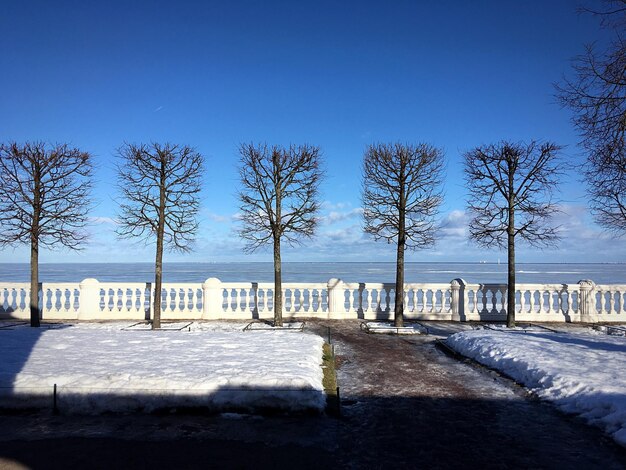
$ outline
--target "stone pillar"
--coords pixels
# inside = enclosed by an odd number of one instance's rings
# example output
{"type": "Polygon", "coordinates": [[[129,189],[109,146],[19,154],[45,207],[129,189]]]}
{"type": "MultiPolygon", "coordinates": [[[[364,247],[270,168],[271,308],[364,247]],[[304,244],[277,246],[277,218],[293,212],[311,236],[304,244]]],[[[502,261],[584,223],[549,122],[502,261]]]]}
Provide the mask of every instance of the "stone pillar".
{"type": "Polygon", "coordinates": [[[578,305],[580,316],[580,321],[583,322],[593,323],[597,322],[597,315],[595,301],[595,283],[591,280],[579,280],[579,294],[578,305]]]}
{"type": "Polygon", "coordinates": [[[450,282],[451,288],[451,309],[452,313],[451,318],[452,321],[466,321],[467,319],[465,315],[465,288],[466,284],[463,279],[458,278],[453,280],[450,282]]]}
{"type": "Polygon", "coordinates": [[[327,282],[328,292],[328,319],[341,319],[346,318],[344,293],[345,291],[344,282],[340,279],[332,278],[327,282]]]}
{"type": "Polygon", "coordinates": [[[87,278],[79,283],[79,305],[78,320],[94,320],[101,319],[100,312],[100,292],[99,281],[93,278],[87,278]]]}
{"type": "Polygon", "coordinates": [[[209,278],[202,284],[203,296],[203,306],[202,319],[207,320],[213,320],[220,319],[222,315],[223,291],[221,285],[221,281],[217,278],[209,278]]]}

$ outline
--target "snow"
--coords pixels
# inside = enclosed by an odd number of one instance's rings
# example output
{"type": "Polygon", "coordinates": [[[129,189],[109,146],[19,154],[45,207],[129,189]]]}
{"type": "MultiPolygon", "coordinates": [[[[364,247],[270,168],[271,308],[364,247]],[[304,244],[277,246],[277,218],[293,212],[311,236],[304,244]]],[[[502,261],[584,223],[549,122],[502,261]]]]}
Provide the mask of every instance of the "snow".
{"type": "Polygon", "coordinates": [[[361,329],[362,329],[369,333],[378,334],[396,334],[400,335],[427,334],[427,329],[418,323],[407,323],[402,327],[398,327],[394,326],[393,322],[382,322],[369,321],[361,323],[361,329]]]}
{"type": "Polygon", "coordinates": [[[152,410],[165,407],[184,407],[201,406],[216,411],[251,411],[267,408],[290,411],[322,410],[325,404],[321,368],[323,340],[315,334],[274,331],[243,332],[244,324],[195,322],[181,330],[157,331],[125,330],[132,322],[116,323],[62,325],[57,328],[30,328],[24,325],[0,330],[0,407],[51,407],[53,386],[57,384],[59,409],[70,412],[91,413],[114,411],[152,410]]]}
{"type": "Polygon", "coordinates": [[[445,342],[456,351],[485,365],[503,372],[524,385],[541,398],[553,402],[565,412],[578,414],[592,424],[600,426],[620,444],[626,446],[626,339],[590,331],[579,333],[556,333],[538,328],[507,330],[494,328],[460,332],[449,337],[445,342]]]}

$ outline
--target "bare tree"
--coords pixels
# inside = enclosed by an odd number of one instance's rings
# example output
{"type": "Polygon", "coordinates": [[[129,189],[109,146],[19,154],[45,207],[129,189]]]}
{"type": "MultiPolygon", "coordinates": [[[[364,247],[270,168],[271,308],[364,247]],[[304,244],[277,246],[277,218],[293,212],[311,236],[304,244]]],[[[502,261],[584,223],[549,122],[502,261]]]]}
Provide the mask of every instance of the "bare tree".
{"type": "Polygon", "coordinates": [[[626,234],[626,38],[624,38],[624,27],[626,23],[626,0],[606,0],[604,10],[584,10],[599,16],[604,27],[615,30],[615,36],[605,50],[599,52],[594,45],[588,45],[584,54],[574,59],[573,63],[574,75],[572,79],[565,78],[561,84],[556,85],[558,98],[561,104],[573,110],[573,122],[581,137],[580,145],[587,154],[587,161],[583,171],[591,198],[590,205],[597,222],[609,230],[619,234],[626,234]]]}
{"type": "Polygon", "coordinates": [[[21,144],[11,143],[0,145],[0,246],[30,244],[30,324],[34,327],[40,326],[39,285],[39,247],[55,248],[61,246],[77,251],[88,236],[84,230],[88,220],[87,214],[89,209],[92,171],[92,158],[90,154],[64,144],[47,145],[41,141],[21,144]]]}
{"type": "Polygon", "coordinates": [[[404,255],[406,249],[417,249],[429,247],[435,243],[435,217],[442,200],[441,186],[444,178],[444,153],[439,149],[424,143],[415,145],[396,143],[370,145],[365,152],[363,165],[362,196],[365,232],[374,236],[376,240],[385,240],[389,243],[395,242],[397,246],[394,322],[396,327],[403,327],[404,297],[404,255]]]}
{"type": "Polygon", "coordinates": [[[152,329],[161,328],[162,263],[164,246],[173,251],[190,252],[198,228],[197,217],[199,206],[199,195],[201,188],[201,175],[203,167],[203,157],[191,147],[178,145],[152,143],[139,145],[125,144],[118,151],[122,160],[118,168],[118,184],[122,199],[118,221],[117,235],[121,238],[138,238],[147,243],[156,240],[154,297],[152,329]]]}
{"type": "Polygon", "coordinates": [[[557,205],[552,202],[552,195],[558,184],[561,172],[558,154],[562,148],[553,143],[539,144],[533,141],[529,144],[504,142],[493,145],[478,147],[464,154],[466,183],[469,193],[467,206],[470,217],[470,238],[483,247],[492,247],[507,248],[508,254],[507,305],[507,327],[515,327],[515,242],[518,237],[536,247],[553,246],[558,239],[558,227],[550,225],[550,218],[559,211],[557,205]]]}
{"type": "Polygon", "coordinates": [[[251,252],[271,243],[273,247],[274,273],[274,326],[282,326],[282,293],[281,240],[284,239],[290,244],[298,243],[301,237],[313,237],[318,221],[315,215],[319,212],[318,192],[323,173],[321,169],[321,153],[318,147],[307,145],[285,147],[248,144],[242,144],[239,149],[240,157],[239,172],[242,186],[239,195],[242,226],[239,234],[247,242],[246,250],[251,252]]]}

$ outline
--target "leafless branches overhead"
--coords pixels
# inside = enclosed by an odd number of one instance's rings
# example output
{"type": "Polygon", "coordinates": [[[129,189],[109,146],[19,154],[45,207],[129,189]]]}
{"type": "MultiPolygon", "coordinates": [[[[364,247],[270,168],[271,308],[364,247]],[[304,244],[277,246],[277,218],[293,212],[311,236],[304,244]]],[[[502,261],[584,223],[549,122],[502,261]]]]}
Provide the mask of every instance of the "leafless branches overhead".
{"type": "Polygon", "coordinates": [[[242,226],[240,232],[241,237],[247,241],[247,250],[252,251],[272,242],[274,238],[283,238],[291,244],[298,243],[301,237],[309,238],[314,235],[318,220],[316,216],[319,210],[318,192],[320,182],[322,177],[320,151],[318,147],[308,145],[284,147],[277,146],[269,147],[265,144],[242,144],[240,148],[240,163],[239,168],[241,187],[239,195],[242,226]]]}
{"type": "Polygon", "coordinates": [[[601,16],[603,26],[614,30],[614,38],[606,48],[600,51],[596,45],[588,45],[584,54],[573,60],[573,78],[564,78],[561,84],[556,85],[558,100],[574,112],[572,120],[581,137],[580,144],[587,154],[587,163],[583,170],[591,198],[590,206],[598,222],[609,230],[621,234],[626,233],[626,38],[623,33],[626,22],[626,0],[611,0],[606,2],[605,10],[585,10],[601,16]]]}
{"type": "Polygon", "coordinates": [[[87,235],[84,229],[88,219],[87,215],[90,204],[90,197],[92,169],[91,155],[64,144],[49,146],[40,141],[22,144],[11,143],[0,146],[0,176],[2,183],[0,187],[0,245],[29,244],[34,236],[39,244],[53,249],[61,245],[73,250],[79,250],[87,235]]]}
{"type": "Polygon", "coordinates": [[[117,233],[122,238],[137,238],[146,242],[156,240],[158,233],[162,229],[164,246],[173,251],[188,252],[197,232],[198,226],[196,218],[199,208],[199,194],[201,187],[202,156],[191,147],[178,145],[153,143],[136,145],[126,144],[119,149],[119,154],[122,160],[118,167],[118,183],[121,199],[117,233]]]}
{"type": "Polygon", "coordinates": [[[533,141],[529,144],[502,142],[498,144],[478,147],[464,154],[466,182],[469,193],[467,206],[470,217],[470,237],[480,245],[486,247],[496,246],[502,248],[507,247],[507,235],[518,236],[534,246],[553,245],[558,238],[557,227],[549,225],[549,220],[558,210],[558,206],[552,202],[552,195],[559,182],[561,172],[561,164],[556,158],[561,148],[553,143],[539,144],[533,141]],[[509,217],[513,212],[515,217],[513,224],[509,217]]]}
{"type": "Polygon", "coordinates": [[[363,164],[362,197],[364,211],[365,231],[377,240],[385,240],[390,243],[396,242],[401,231],[406,235],[406,248],[415,249],[431,246],[435,240],[435,217],[442,200],[442,187],[444,175],[444,163],[442,151],[427,144],[413,145],[396,143],[371,145],[366,151],[363,164]]]}

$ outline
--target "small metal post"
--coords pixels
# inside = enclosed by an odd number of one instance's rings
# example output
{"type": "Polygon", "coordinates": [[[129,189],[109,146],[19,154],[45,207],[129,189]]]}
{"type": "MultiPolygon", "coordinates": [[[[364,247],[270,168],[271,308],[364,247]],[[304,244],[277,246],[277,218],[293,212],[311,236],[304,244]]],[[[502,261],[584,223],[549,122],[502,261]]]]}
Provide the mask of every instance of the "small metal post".
{"type": "Polygon", "coordinates": [[[327,327],[328,339],[328,344],[332,344],[331,341],[331,331],[330,326],[327,327]]]}
{"type": "Polygon", "coordinates": [[[336,414],[337,412],[337,417],[341,417],[341,405],[340,392],[340,388],[338,387],[336,388],[337,400],[337,407],[336,414]]]}

